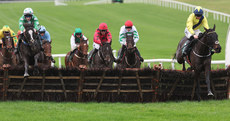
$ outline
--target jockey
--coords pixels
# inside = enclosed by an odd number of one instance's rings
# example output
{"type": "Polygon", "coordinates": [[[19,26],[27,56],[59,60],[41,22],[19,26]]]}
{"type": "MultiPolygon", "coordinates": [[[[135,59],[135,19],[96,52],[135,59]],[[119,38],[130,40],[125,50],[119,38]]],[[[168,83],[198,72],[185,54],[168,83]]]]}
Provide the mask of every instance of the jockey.
{"type": "MultiPolygon", "coordinates": [[[[39,35],[41,39],[40,43],[41,41],[41,45],[46,42],[50,43],[50,45],[52,41],[51,40],[50,34],[49,33],[44,26],[40,26],[40,28],[38,32],[39,32],[39,35]]],[[[51,55],[51,60],[54,64],[55,62],[55,61],[51,55]]]]}
{"type": "Polygon", "coordinates": [[[191,44],[194,39],[198,39],[202,34],[200,30],[198,29],[203,25],[206,29],[210,29],[209,28],[208,22],[206,18],[203,14],[203,11],[201,7],[199,6],[197,6],[192,14],[191,13],[187,20],[185,31],[184,30],[185,35],[188,39],[185,43],[183,48],[182,49],[182,55],[183,57],[187,55],[191,44]]]}
{"type": "Polygon", "coordinates": [[[69,56],[68,61],[71,62],[74,54],[75,50],[77,50],[80,45],[80,39],[84,40],[82,41],[87,41],[87,44],[89,44],[88,40],[84,35],[83,33],[82,35],[82,30],[80,28],[76,28],[75,31],[71,36],[70,41],[71,47],[71,51],[69,56]]]}
{"type": "Polygon", "coordinates": [[[51,43],[51,38],[49,33],[44,26],[41,26],[39,30],[39,34],[41,39],[41,42],[45,42],[46,41],[50,43],[51,43]]]}
{"type": "Polygon", "coordinates": [[[136,28],[133,24],[132,21],[128,20],[125,22],[125,26],[124,24],[120,29],[119,37],[119,41],[122,46],[121,52],[118,58],[118,62],[121,62],[121,60],[124,54],[124,52],[126,48],[126,33],[133,33],[134,35],[134,43],[135,43],[134,45],[136,54],[139,56],[141,62],[145,61],[144,60],[141,56],[137,48],[136,47],[136,43],[137,43],[139,39],[139,35],[136,28]]]}
{"type": "Polygon", "coordinates": [[[16,47],[18,40],[13,30],[12,31],[8,25],[4,25],[2,29],[0,31],[0,48],[2,48],[2,43],[3,43],[2,39],[4,38],[4,33],[10,33],[11,37],[13,38],[14,46],[15,47],[16,47]]]}
{"type": "Polygon", "coordinates": [[[110,43],[111,45],[112,40],[112,36],[108,29],[108,27],[106,23],[102,23],[99,25],[99,29],[98,27],[95,32],[93,42],[94,40],[93,47],[94,48],[92,53],[88,56],[88,62],[91,63],[92,59],[99,49],[101,45],[102,47],[102,43],[110,43]]]}
{"type": "Polygon", "coordinates": [[[25,8],[22,16],[19,20],[19,29],[21,30],[21,34],[19,35],[18,42],[15,52],[16,53],[20,52],[19,51],[18,47],[20,46],[22,35],[23,32],[25,32],[25,29],[23,25],[25,23],[33,23],[34,25],[34,31],[37,32],[39,28],[39,22],[37,17],[33,14],[33,10],[30,8],[25,8]]]}

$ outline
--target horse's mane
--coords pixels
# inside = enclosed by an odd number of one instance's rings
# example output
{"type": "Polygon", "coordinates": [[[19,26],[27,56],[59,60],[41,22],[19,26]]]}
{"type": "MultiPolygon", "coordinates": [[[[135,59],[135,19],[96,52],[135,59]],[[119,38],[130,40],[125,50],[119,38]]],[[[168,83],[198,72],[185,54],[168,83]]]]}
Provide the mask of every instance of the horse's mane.
{"type": "Polygon", "coordinates": [[[26,28],[34,28],[34,24],[33,23],[29,24],[31,23],[25,23],[23,24],[24,28],[28,29],[26,28]]]}

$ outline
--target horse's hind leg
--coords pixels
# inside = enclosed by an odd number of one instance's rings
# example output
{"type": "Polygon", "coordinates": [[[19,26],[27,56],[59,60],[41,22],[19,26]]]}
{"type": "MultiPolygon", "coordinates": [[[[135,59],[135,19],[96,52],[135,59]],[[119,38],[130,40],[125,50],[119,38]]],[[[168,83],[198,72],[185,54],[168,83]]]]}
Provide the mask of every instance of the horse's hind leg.
{"type": "Polygon", "coordinates": [[[213,96],[213,93],[211,92],[210,83],[210,69],[211,71],[210,66],[206,66],[205,71],[205,77],[208,90],[208,96],[213,96]]]}
{"type": "Polygon", "coordinates": [[[194,77],[195,75],[195,80],[197,85],[196,92],[198,99],[199,102],[201,100],[200,93],[200,83],[198,77],[199,79],[200,73],[200,72],[196,70],[195,73],[194,77]]]}
{"type": "Polygon", "coordinates": [[[27,77],[29,77],[28,70],[29,66],[28,63],[28,59],[25,58],[24,61],[24,65],[25,63],[24,68],[25,66],[24,78],[27,77]]]}

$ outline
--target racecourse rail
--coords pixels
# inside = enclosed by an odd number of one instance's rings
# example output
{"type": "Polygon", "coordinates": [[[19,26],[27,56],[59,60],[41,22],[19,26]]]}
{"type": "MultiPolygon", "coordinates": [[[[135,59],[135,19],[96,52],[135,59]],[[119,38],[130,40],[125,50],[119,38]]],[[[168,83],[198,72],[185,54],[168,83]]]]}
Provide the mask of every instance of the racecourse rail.
{"type": "MultiPolygon", "coordinates": [[[[176,63],[178,62],[174,59],[144,59],[144,63],[143,61],[142,67],[146,67],[146,63],[148,67],[151,67],[151,63],[157,63],[161,64],[162,68],[163,67],[163,63],[171,63],[171,69],[173,69],[174,71],[175,67],[175,63],[176,63]]],[[[63,65],[62,64],[62,58],[63,58],[67,55],[65,54],[53,54],[52,55],[54,58],[58,58],[58,66],[60,69],[63,65]]],[[[225,60],[214,60],[210,62],[213,64],[218,64],[216,65],[225,64],[225,60]]],[[[113,50],[113,53],[116,58],[116,55],[117,51],[115,50],[113,50]]],[[[52,66],[54,66],[54,63],[52,63],[52,66]]],[[[116,66],[116,63],[114,63],[114,66],[116,66]]]]}

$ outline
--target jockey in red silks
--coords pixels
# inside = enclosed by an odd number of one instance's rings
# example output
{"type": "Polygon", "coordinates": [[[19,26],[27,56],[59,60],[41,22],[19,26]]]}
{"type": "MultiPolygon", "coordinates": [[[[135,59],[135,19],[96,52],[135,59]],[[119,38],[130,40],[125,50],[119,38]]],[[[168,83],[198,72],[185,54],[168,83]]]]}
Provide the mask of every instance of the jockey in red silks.
{"type": "Polygon", "coordinates": [[[99,29],[98,27],[95,32],[93,42],[94,40],[93,47],[94,48],[92,53],[90,56],[89,54],[88,61],[90,64],[92,60],[92,57],[96,54],[100,47],[101,45],[102,47],[102,43],[111,43],[112,41],[112,36],[108,29],[108,27],[106,23],[102,23],[99,25],[99,29]]]}

